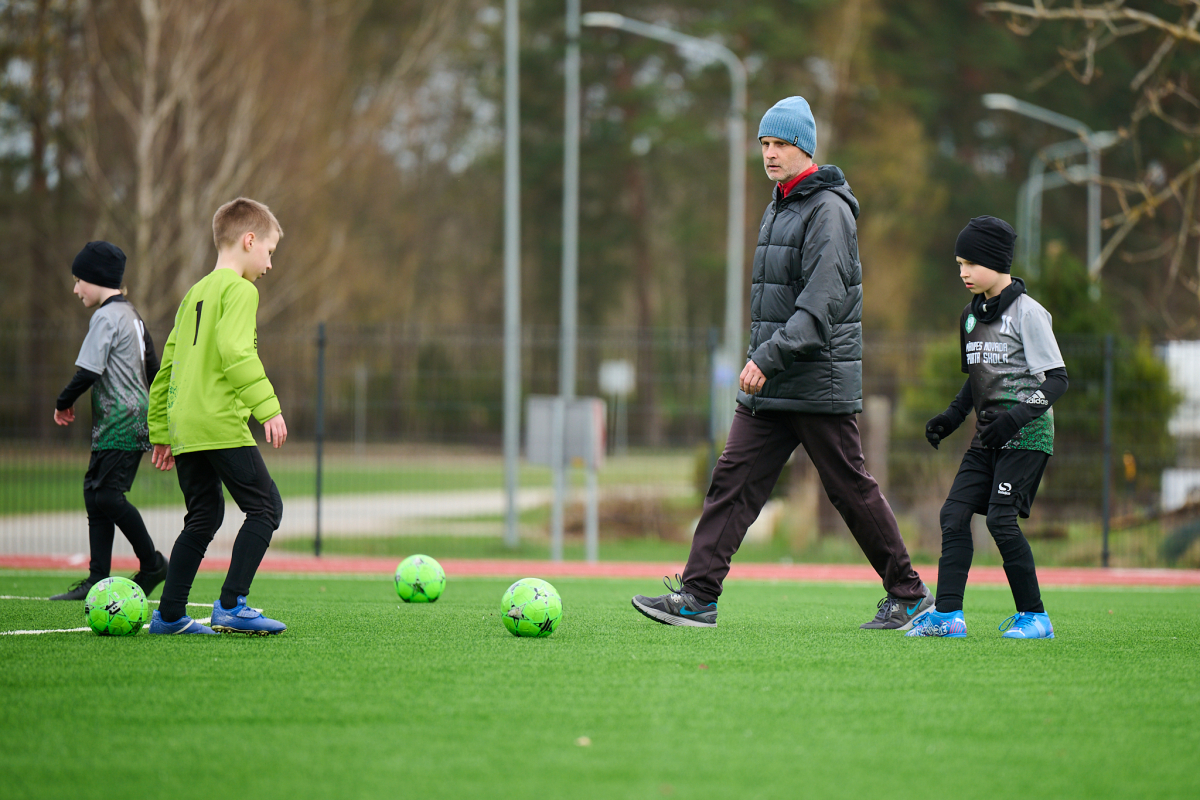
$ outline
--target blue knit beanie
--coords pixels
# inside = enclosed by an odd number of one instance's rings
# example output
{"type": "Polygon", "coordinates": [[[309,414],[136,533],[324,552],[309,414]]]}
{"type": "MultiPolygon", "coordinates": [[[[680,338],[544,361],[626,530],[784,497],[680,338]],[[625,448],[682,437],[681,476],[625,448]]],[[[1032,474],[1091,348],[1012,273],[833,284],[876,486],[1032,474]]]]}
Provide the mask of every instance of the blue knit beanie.
{"type": "Polygon", "coordinates": [[[768,110],[761,120],[758,132],[758,138],[769,136],[778,138],[794,145],[805,151],[811,157],[815,156],[816,138],[815,121],[808,102],[802,96],[793,96],[781,100],[768,110]]]}

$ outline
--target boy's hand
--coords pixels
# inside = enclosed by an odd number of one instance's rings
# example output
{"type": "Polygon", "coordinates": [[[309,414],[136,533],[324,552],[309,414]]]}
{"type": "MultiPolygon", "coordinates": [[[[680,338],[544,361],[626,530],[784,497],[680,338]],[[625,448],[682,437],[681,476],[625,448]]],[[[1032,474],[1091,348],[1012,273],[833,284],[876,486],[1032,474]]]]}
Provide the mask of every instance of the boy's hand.
{"type": "Polygon", "coordinates": [[[175,462],[170,445],[163,445],[153,444],[152,463],[154,466],[162,471],[169,471],[173,466],[175,462]]]}
{"type": "Polygon", "coordinates": [[[925,435],[929,443],[937,450],[939,446],[940,440],[946,438],[957,429],[958,424],[955,424],[948,414],[942,413],[929,420],[926,425],[925,430],[925,435]]]}
{"type": "Polygon", "coordinates": [[[280,448],[286,440],[287,436],[287,429],[282,414],[279,414],[264,423],[264,428],[267,442],[273,444],[275,449],[280,448]]]}
{"type": "Polygon", "coordinates": [[[752,395],[757,394],[762,388],[766,382],[766,378],[753,360],[749,360],[739,376],[739,388],[747,394],[752,395]]]}
{"type": "Polygon", "coordinates": [[[1021,403],[1008,410],[989,409],[981,413],[980,420],[984,425],[979,432],[981,444],[986,448],[1001,449],[1026,424],[1030,421],[1031,417],[1021,403]]]}
{"type": "Polygon", "coordinates": [[[54,419],[57,424],[61,426],[69,425],[75,418],[73,407],[63,410],[56,409],[54,413],[54,419]]]}

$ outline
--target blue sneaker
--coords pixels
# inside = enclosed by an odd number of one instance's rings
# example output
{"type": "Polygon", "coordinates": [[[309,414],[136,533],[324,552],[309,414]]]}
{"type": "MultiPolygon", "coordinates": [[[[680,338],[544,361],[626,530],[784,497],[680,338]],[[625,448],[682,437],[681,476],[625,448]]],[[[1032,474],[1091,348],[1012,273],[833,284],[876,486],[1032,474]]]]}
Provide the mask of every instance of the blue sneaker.
{"type": "Polygon", "coordinates": [[[1054,639],[1055,635],[1048,614],[1033,612],[1019,612],[1004,621],[998,629],[1004,633],[1002,638],[1019,639],[1054,639]]]}
{"type": "Polygon", "coordinates": [[[909,637],[928,637],[965,638],[967,634],[964,616],[961,610],[943,613],[931,610],[917,620],[905,635],[909,637]]]}
{"type": "Polygon", "coordinates": [[[245,633],[251,635],[261,635],[280,634],[288,628],[281,622],[263,616],[260,611],[247,606],[245,596],[239,596],[235,608],[227,610],[222,607],[219,599],[214,601],[211,622],[213,630],[219,632],[245,633]]]}
{"type": "Polygon", "coordinates": [[[152,616],[148,632],[152,634],[217,634],[213,629],[198,622],[186,615],[174,622],[168,623],[163,620],[158,609],[152,611],[152,616]]]}

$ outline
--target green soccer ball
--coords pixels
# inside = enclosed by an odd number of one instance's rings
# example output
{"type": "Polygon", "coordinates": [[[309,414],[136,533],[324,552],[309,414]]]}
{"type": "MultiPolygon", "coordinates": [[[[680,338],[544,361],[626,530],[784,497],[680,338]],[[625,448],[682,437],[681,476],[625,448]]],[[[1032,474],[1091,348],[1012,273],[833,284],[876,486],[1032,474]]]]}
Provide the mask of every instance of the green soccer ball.
{"type": "Polygon", "coordinates": [[[547,637],[556,630],[561,620],[563,611],[561,597],[550,583],[536,578],[524,578],[512,584],[503,595],[500,608],[502,623],[509,632],[518,637],[547,637]]]}
{"type": "Polygon", "coordinates": [[[397,595],[405,602],[418,603],[435,602],[444,591],[446,580],[445,572],[437,561],[429,556],[417,554],[404,559],[397,567],[394,578],[397,595]]]}
{"type": "Polygon", "coordinates": [[[84,605],[85,621],[96,634],[106,636],[123,636],[136,634],[150,619],[150,608],[148,600],[140,587],[131,580],[121,577],[109,577],[94,584],[87,594],[84,605]]]}

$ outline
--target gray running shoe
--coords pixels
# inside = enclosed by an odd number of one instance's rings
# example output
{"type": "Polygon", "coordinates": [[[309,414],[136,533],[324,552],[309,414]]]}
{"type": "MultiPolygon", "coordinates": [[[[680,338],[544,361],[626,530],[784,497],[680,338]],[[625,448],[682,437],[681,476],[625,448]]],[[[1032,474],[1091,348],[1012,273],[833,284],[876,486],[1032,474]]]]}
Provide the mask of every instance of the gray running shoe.
{"type": "Polygon", "coordinates": [[[910,630],[915,622],[934,608],[934,599],[926,586],[924,597],[917,601],[906,600],[887,595],[877,605],[878,611],[875,617],[870,621],[861,625],[861,629],[882,629],[906,631],[910,630]]]}
{"type": "Polygon", "coordinates": [[[660,623],[679,626],[706,627],[715,627],[717,623],[717,603],[712,603],[702,606],[692,594],[683,590],[681,577],[676,573],[676,585],[672,584],[669,578],[664,577],[663,582],[670,593],[658,597],[635,596],[631,601],[634,608],[644,615],[660,623]]]}

